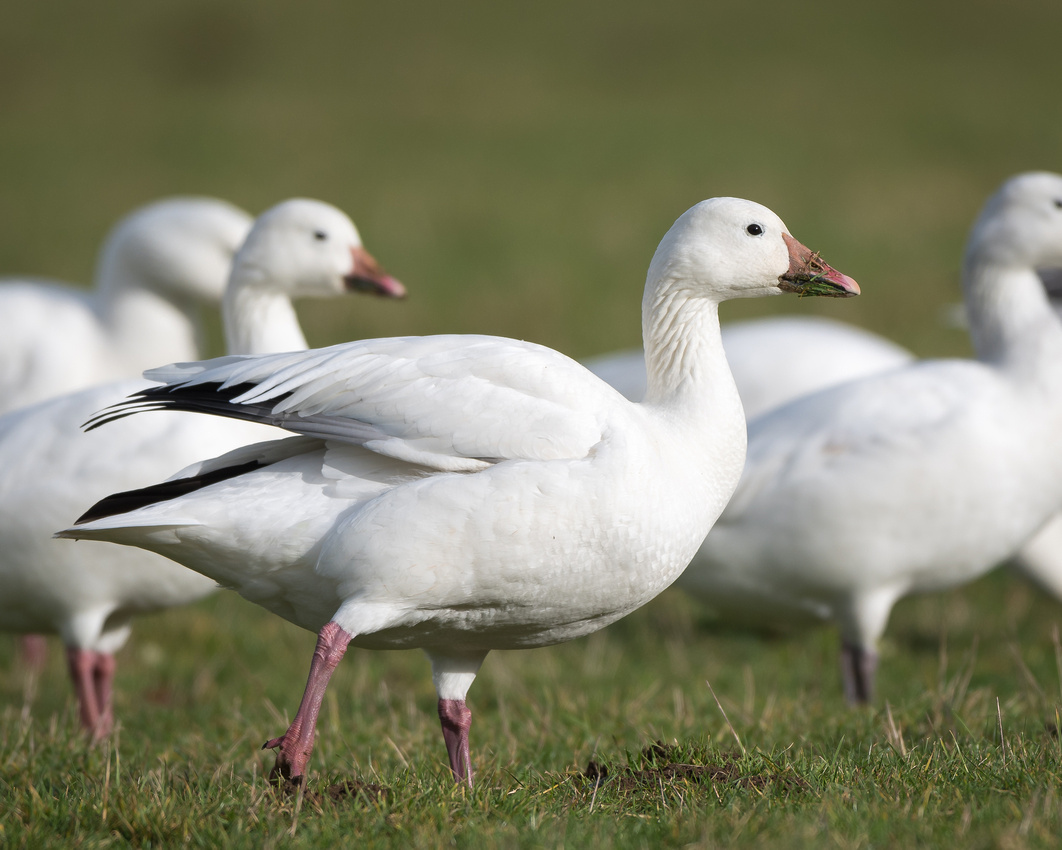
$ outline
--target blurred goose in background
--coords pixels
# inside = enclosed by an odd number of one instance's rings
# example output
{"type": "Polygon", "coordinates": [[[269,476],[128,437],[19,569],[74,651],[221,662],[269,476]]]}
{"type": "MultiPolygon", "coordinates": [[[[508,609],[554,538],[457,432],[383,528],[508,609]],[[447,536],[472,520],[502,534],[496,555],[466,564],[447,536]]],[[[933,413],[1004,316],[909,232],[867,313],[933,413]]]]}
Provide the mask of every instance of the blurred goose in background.
{"type": "MultiPolygon", "coordinates": [[[[111,689],[115,665],[113,654],[127,640],[132,616],[194,601],[216,589],[213,581],[147,551],[94,543],[78,545],[51,537],[56,530],[72,523],[87,505],[109,493],[151,484],[211,452],[222,452],[281,433],[265,426],[181,414],[139,418],[85,434],[80,427],[96,410],[148,385],[143,379],[94,387],[0,416],[0,573],[0,630],[58,633],[65,644],[83,725],[97,737],[106,733],[112,725],[111,689]]],[[[290,299],[335,296],[351,291],[367,291],[398,298],[405,293],[400,283],[383,273],[362,246],[357,230],[344,213],[327,204],[302,199],[285,202],[260,215],[236,258],[223,304],[227,342],[232,352],[262,353],[306,346],[290,299]]]]}
{"type": "MultiPolygon", "coordinates": [[[[1024,545],[1010,563],[1011,567],[1062,602],[1062,512],[1051,519],[1035,536],[1024,545]]],[[[1038,269],[1039,275],[1057,313],[1062,317],[1062,268],[1038,269]]]]}
{"type": "Polygon", "coordinates": [[[1057,438],[1062,422],[1062,327],[1036,270],[1062,266],[1062,176],[1033,172],[1011,179],[991,198],[972,229],[963,264],[964,297],[977,360],[923,361],[799,398],[750,422],[747,465],[734,498],[678,583],[726,616],[774,624],[832,620],[840,627],[846,696],[854,703],[871,699],[877,662],[876,647],[894,603],[904,595],[948,588],[972,580],[1010,556],[1062,507],[1062,455],[1057,438]]]}
{"type": "MultiPolygon", "coordinates": [[[[210,198],[178,197],[155,201],[128,214],[108,233],[97,262],[95,290],[87,291],[47,280],[0,279],[0,414],[100,383],[135,377],[156,364],[199,357],[199,312],[202,302],[219,303],[234,256],[249,231],[252,219],[247,213],[226,202],[210,198]]],[[[43,668],[47,647],[41,635],[23,635],[22,655],[32,668],[43,668]]]]}
{"type": "Polygon", "coordinates": [[[234,256],[250,230],[251,217],[231,204],[210,198],[171,198],[152,203],[131,213],[113,228],[102,247],[97,266],[95,290],[85,291],[54,282],[0,279],[0,413],[101,383],[140,376],[145,369],[164,363],[198,357],[199,304],[220,302],[234,256]]]}
{"type": "Polygon", "coordinates": [[[303,436],[249,447],[192,467],[167,483],[103,500],[61,536],[109,540],[150,549],[191,567],[319,636],[303,700],[288,731],[264,746],[279,749],[273,777],[303,778],[325,687],[349,643],[372,648],[423,648],[431,661],[443,734],[454,779],[472,782],[467,692],[489,650],[549,645],[591,633],[639,607],[673,582],[722,510],[741,474],[746,427],[719,337],[718,304],[725,299],[791,292],[845,297],[859,288],[793,239],[775,213],[750,201],[721,197],[700,203],[681,216],[664,237],[650,264],[643,301],[643,328],[650,383],[644,404],[633,404],[573,360],[536,344],[488,336],[445,336],[367,340],[304,353],[254,358],[232,357],[156,371],[152,376],[170,382],[104,414],[99,422],[143,408],[188,409],[278,425],[303,436]]]}

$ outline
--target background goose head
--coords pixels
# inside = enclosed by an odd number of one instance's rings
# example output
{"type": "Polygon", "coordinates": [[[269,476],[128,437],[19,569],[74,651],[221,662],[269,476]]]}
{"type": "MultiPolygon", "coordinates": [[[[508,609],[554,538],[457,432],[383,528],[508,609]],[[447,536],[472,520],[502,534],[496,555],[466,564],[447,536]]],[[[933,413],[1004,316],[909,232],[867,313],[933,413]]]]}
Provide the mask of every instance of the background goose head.
{"type": "Polygon", "coordinates": [[[967,249],[966,264],[985,263],[999,266],[1030,267],[1040,270],[1062,269],[1062,175],[1046,172],[1029,172],[1011,178],[987,201],[973,227],[967,249]]]}
{"type": "Polygon", "coordinates": [[[974,224],[965,251],[963,267],[964,300],[971,339],[979,358],[987,362],[1016,364],[1027,371],[1033,362],[1052,370],[1062,352],[1062,329],[1050,304],[1051,292],[1045,288],[1045,276],[1036,272],[1048,271],[1046,279],[1051,280],[1050,270],[1062,268],[1062,176],[1046,172],[1031,172],[1012,177],[988,200],[974,224]]]}
{"type": "Polygon", "coordinates": [[[248,214],[227,202],[209,198],[186,197],[161,200],[133,212],[113,228],[100,255],[97,268],[97,280],[103,289],[115,291],[134,286],[145,287],[176,303],[191,301],[221,302],[234,257],[251,228],[252,220],[248,214]]]}
{"type": "Polygon", "coordinates": [[[326,203],[307,199],[292,199],[274,206],[259,217],[237,257],[236,266],[241,277],[260,291],[272,288],[291,297],[328,297],[355,290],[391,297],[404,297],[405,289],[397,280],[383,272],[374,259],[363,247],[357,228],[342,211],[326,203]]]}
{"type": "Polygon", "coordinates": [[[855,281],[824,263],[811,251],[792,238],[782,220],[765,206],[742,199],[723,197],[701,201],[681,215],[662,240],[651,263],[648,278],[661,291],[684,291],[687,297],[706,296],[716,301],[779,294],[786,292],[843,297],[858,294],[859,288],[855,281]]]}

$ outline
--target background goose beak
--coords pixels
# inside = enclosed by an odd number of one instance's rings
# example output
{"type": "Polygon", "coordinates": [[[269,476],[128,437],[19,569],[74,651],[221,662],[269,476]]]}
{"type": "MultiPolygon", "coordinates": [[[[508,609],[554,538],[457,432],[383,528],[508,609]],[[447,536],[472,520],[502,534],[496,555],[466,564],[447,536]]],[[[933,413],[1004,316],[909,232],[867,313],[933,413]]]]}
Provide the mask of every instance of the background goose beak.
{"type": "Polygon", "coordinates": [[[349,290],[363,291],[391,298],[405,298],[406,290],[402,283],[382,270],[375,259],[363,247],[351,248],[353,263],[351,272],[344,278],[346,285],[349,290]]]}

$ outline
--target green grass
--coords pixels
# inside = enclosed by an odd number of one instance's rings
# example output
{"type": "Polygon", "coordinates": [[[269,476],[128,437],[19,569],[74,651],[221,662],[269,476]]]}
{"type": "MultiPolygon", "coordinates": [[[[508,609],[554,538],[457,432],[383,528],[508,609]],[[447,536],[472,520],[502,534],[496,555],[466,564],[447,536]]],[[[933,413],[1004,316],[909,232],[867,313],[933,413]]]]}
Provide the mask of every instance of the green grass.
{"type": "MultiPolygon", "coordinates": [[[[652,251],[671,222],[697,199],[729,193],[771,205],[802,241],[863,286],[863,296],[845,301],[777,298],[726,305],[724,319],[779,312],[824,313],[883,332],[925,356],[967,352],[964,335],[941,327],[940,310],[958,299],[958,255],[979,204],[1007,175],[1026,169],[1062,170],[1057,58],[1062,6],[1053,0],[885,3],[667,0],[663,2],[379,3],[171,0],[86,3],[40,0],[0,11],[0,271],[87,281],[104,231],[127,209],[169,193],[211,193],[256,211],[292,195],[318,196],[351,212],[369,248],[412,292],[402,305],[358,299],[299,307],[310,341],[319,345],[370,335],[477,331],[534,339],[580,357],[638,343],[640,290],[652,251]]],[[[331,687],[306,795],[276,799],[261,782],[272,758],[256,747],[283,729],[301,691],[314,639],[227,595],[142,623],[119,660],[119,732],[109,745],[87,750],[74,727],[72,700],[57,651],[30,701],[11,641],[0,641],[0,846],[159,846],[163,844],[513,846],[1054,847],[1060,827],[1057,623],[1058,606],[1000,575],[963,592],[900,604],[887,634],[879,700],[874,710],[848,712],[840,702],[834,634],[821,630],[781,640],[717,630],[676,593],[589,639],[544,651],[492,655],[471,693],[477,789],[454,789],[446,773],[427,664],[418,653],[349,653],[331,687]],[[373,799],[327,790],[355,779],[388,789],[373,799]]]]}
{"type": "Polygon", "coordinates": [[[60,655],[55,651],[30,703],[11,642],[3,644],[0,671],[0,824],[7,846],[235,845],[240,846],[461,846],[1014,847],[1054,847],[1062,824],[1062,758],[1057,604],[1006,574],[996,574],[956,595],[907,600],[898,607],[883,653],[880,699],[874,708],[852,711],[842,706],[833,631],[819,630],[785,638],[718,630],[685,596],[670,592],[643,610],[589,639],[550,649],[492,654],[470,694],[475,790],[455,787],[447,771],[427,663],[418,653],[348,652],[329,689],[307,786],[301,797],[276,794],[263,781],[273,757],[257,748],[284,728],[299,699],[314,639],[225,593],[190,609],[144,620],[119,658],[118,731],[113,740],[91,749],[81,740],[60,655]]]}

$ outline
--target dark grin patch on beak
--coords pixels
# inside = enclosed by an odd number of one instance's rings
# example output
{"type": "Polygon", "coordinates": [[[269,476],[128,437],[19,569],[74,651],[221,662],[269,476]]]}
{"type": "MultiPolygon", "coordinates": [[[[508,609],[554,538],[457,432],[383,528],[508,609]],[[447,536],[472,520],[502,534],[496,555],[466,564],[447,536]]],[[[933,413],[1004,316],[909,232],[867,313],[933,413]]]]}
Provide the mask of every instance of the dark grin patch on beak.
{"type": "Polygon", "coordinates": [[[358,291],[393,298],[405,298],[406,290],[401,282],[387,274],[381,269],[376,261],[363,247],[351,248],[353,263],[352,271],[343,279],[349,291],[358,291]]]}
{"type": "Polygon", "coordinates": [[[860,293],[860,288],[853,279],[834,269],[822,260],[820,256],[804,246],[788,234],[783,232],[782,236],[789,250],[790,264],[789,270],[779,278],[779,287],[782,291],[795,293],[802,296],[851,297],[860,293]]]}

